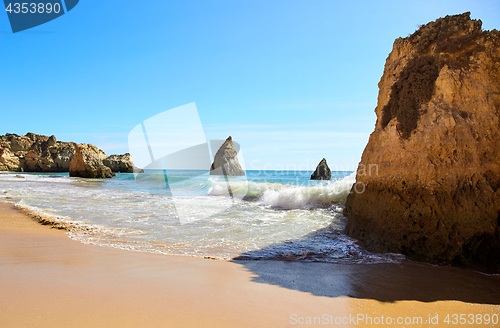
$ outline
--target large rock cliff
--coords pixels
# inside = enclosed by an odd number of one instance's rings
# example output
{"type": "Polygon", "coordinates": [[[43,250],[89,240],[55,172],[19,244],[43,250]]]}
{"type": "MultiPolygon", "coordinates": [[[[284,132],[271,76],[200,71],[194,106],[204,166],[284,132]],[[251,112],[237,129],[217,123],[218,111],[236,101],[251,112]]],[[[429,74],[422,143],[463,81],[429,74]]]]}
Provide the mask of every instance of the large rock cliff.
{"type": "Polygon", "coordinates": [[[412,36],[397,39],[386,61],[384,73],[379,84],[379,95],[376,109],[377,121],[359,165],[355,184],[346,202],[345,214],[348,218],[346,232],[359,240],[371,250],[401,252],[415,259],[441,264],[454,264],[470,266],[495,272],[500,272],[500,34],[497,30],[483,31],[481,20],[471,20],[469,13],[439,19],[421,27],[412,36]]]}

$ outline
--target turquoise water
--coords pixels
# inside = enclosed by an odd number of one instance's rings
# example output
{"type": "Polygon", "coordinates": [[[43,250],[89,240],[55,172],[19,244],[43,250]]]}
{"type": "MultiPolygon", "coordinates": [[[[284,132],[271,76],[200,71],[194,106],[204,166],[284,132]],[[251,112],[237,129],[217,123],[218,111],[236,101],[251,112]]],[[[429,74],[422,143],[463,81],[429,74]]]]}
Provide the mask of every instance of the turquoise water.
{"type": "Polygon", "coordinates": [[[399,256],[372,254],[357,246],[355,241],[342,233],[346,220],[342,214],[345,200],[355,180],[353,172],[332,172],[332,181],[313,181],[309,179],[311,171],[247,171],[246,177],[230,177],[212,176],[202,171],[150,171],[142,174],[118,174],[114,179],[99,180],[72,178],[66,174],[36,174],[0,173],[0,199],[11,202],[35,212],[63,221],[69,221],[89,228],[70,231],[70,237],[88,243],[131,250],[227,259],[236,257],[248,259],[278,259],[333,262],[379,262],[399,260],[399,256]]]}

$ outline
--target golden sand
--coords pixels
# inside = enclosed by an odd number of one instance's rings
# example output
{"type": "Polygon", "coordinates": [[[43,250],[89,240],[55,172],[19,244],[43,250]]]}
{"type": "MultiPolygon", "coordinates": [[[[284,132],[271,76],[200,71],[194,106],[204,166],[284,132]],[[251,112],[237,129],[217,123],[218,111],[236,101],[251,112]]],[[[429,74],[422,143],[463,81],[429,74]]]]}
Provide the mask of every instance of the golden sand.
{"type": "Polygon", "coordinates": [[[420,265],[342,265],[265,261],[219,261],[127,251],[84,244],[70,239],[63,231],[39,224],[29,216],[6,203],[0,203],[0,327],[290,327],[304,326],[355,327],[385,327],[389,316],[393,327],[439,327],[462,326],[492,327],[492,324],[453,325],[454,313],[470,321],[473,313],[475,324],[479,315],[484,320],[486,313],[500,315],[499,278],[451,268],[443,269],[420,265]],[[443,322],[449,313],[450,325],[443,322]],[[437,316],[438,324],[428,324],[437,316]],[[410,280],[399,276],[413,275],[410,280]],[[459,280],[456,286],[449,280],[459,280]]]}

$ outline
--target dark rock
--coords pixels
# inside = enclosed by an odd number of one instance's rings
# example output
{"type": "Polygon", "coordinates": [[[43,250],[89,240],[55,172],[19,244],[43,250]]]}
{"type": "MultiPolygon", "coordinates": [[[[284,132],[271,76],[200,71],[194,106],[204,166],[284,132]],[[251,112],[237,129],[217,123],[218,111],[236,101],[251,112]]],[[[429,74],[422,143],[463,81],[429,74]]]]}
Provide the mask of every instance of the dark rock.
{"type": "Polygon", "coordinates": [[[313,180],[330,180],[331,178],[331,172],[328,166],[325,158],[323,158],[319,163],[316,168],[316,169],[312,174],[310,179],[313,180]]]}
{"type": "Polygon", "coordinates": [[[210,175],[241,176],[245,175],[245,173],[242,169],[240,165],[237,157],[237,153],[234,147],[231,136],[229,136],[217,152],[214,158],[214,161],[210,169],[210,175]]]}

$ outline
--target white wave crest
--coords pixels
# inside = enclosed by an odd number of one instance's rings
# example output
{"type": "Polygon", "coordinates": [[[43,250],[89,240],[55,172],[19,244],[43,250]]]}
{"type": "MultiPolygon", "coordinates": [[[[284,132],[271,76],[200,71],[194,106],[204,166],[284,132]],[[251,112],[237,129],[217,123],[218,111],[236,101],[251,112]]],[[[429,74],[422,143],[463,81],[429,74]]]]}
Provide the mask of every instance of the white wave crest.
{"type": "MultiPolygon", "coordinates": [[[[241,199],[244,198],[252,200],[256,200],[263,205],[283,209],[304,209],[327,206],[344,201],[349,193],[353,184],[355,183],[356,174],[354,173],[339,180],[325,182],[316,186],[296,186],[284,185],[276,183],[262,183],[243,181],[230,181],[229,185],[234,197],[241,199]]],[[[229,194],[227,182],[214,181],[208,191],[208,195],[215,196],[226,196],[229,194]]]]}
{"type": "Polygon", "coordinates": [[[267,189],[259,200],[265,205],[283,209],[301,209],[312,208],[320,206],[326,206],[345,200],[350,191],[352,186],[355,182],[355,173],[354,173],[340,180],[332,181],[322,185],[306,187],[298,187],[284,188],[277,190],[267,189]]]}

